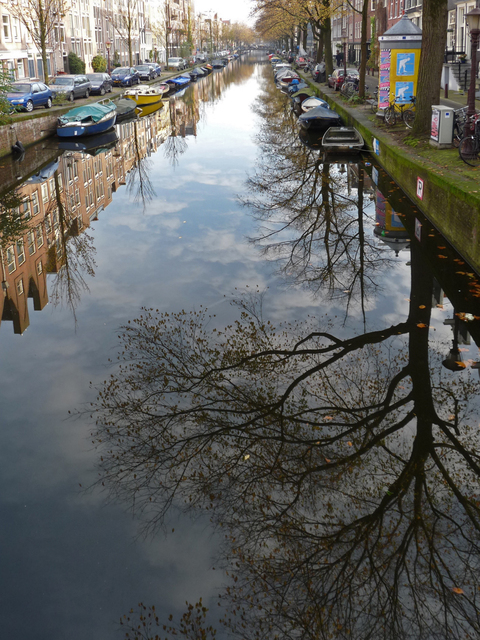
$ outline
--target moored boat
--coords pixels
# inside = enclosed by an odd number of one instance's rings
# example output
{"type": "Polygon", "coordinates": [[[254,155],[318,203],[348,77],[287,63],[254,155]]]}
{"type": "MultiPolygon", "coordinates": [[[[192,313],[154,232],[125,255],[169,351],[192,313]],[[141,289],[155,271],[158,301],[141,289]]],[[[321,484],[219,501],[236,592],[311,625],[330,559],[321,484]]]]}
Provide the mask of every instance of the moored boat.
{"type": "Polygon", "coordinates": [[[303,113],[299,116],[298,121],[299,125],[306,129],[321,129],[325,130],[333,126],[342,126],[342,121],[338,113],[331,109],[319,106],[312,109],[305,113],[303,113]]]}
{"type": "Polygon", "coordinates": [[[322,149],[328,154],[358,154],[364,146],[364,139],[358,130],[353,127],[330,127],[325,133],[322,139],[322,149]]]}
{"type": "Polygon", "coordinates": [[[328,103],[320,98],[316,96],[312,96],[302,101],[300,106],[302,111],[304,113],[316,107],[320,106],[326,108],[330,108],[328,103]]]}
{"type": "Polygon", "coordinates": [[[61,137],[76,137],[104,133],[113,127],[116,121],[117,112],[115,103],[109,100],[107,101],[101,101],[72,109],[58,118],[57,129],[57,135],[61,137]]]}
{"type": "Polygon", "coordinates": [[[165,83],[169,86],[169,94],[185,87],[192,79],[188,76],[179,76],[168,79],[165,83]]]}
{"type": "Polygon", "coordinates": [[[138,85],[134,88],[126,90],[124,94],[125,97],[134,101],[138,107],[150,106],[161,102],[163,94],[168,90],[165,84],[159,84],[157,85],[138,85]]]}
{"type": "Polygon", "coordinates": [[[127,120],[132,119],[137,117],[136,108],[137,110],[137,105],[135,101],[128,98],[122,98],[116,102],[117,112],[116,124],[123,122],[127,120]]]}

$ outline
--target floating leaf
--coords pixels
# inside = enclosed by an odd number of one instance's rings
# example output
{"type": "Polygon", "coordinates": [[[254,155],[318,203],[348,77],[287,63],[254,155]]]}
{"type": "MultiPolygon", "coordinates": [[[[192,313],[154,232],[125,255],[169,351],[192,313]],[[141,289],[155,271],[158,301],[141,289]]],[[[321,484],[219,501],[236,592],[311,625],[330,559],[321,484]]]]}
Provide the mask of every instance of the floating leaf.
{"type": "Polygon", "coordinates": [[[244,457],[244,459],[245,461],[249,459],[250,458],[250,454],[246,454],[244,457]]]}
{"type": "Polygon", "coordinates": [[[349,446],[353,446],[353,443],[350,441],[348,441],[347,444],[349,446]]]}
{"type": "Polygon", "coordinates": [[[424,328],[428,326],[429,325],[427,325],[424,323],[417,323],[417,327],[422,328],[424,328]]]}
{"type": "Polygon", "coordinates": [[[464,592],[461,588],[455,587],[453,589],[452,587],[452,591],[457,594],[463,594],[464,592]]]}
{"type": "Polygon", "coordinates": [[[325,460],[328,464],[329,463],[332,461],[329,459],[325,458],[325,460]]]}
{"type": "Polygon", "coordinates": [[[440,254],[438,254],[438,257],[442,259],[447,259],[448,257],[444,255],[440,254]]]}
{"type": "Polygon", "coordinates": [[[424,309],[427,307],[424,305],[419,305],[419,309],[424,309]]]}
{"type": "Polygon", "coordinates": [[[333,420],[333,417],[331,416],[326,416],[325,415],[324,420],[329,420],[327,421],[333,420]]]}

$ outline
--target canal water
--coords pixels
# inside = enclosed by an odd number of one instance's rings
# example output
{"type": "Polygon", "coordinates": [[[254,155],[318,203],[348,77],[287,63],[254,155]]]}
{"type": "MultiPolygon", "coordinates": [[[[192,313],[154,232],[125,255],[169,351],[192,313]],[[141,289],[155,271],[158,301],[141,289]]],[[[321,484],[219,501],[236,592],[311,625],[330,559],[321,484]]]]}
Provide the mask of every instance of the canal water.
{"type": "Polygon", "coordinates": [[[1,165],[1,219],[0,432],[0,603],[2,636],[24,640],[107,640],[126,637],[119,620],[133,608],[132,620],[138,621],[138,602],[155,608],[161,622],[185,612],[185,602],[202,602],[214,612],[209,621],[224,634],[216,616],[237,610],[241,634],[299,633],[309,628],[315,638],[332,629],[351,637],[468,637],[478,634],[479,555],[478,360],[480,282],[477,275],[369,156],[327,160],[313,137],[300,134],[287,100],[274,86],[267,60],[252,56],[234,62],[167,101],[162,108],[94,141],[59,144],[54,138],[1,165]],[[127,369],[118,371],[118,353],[127,369]]]}

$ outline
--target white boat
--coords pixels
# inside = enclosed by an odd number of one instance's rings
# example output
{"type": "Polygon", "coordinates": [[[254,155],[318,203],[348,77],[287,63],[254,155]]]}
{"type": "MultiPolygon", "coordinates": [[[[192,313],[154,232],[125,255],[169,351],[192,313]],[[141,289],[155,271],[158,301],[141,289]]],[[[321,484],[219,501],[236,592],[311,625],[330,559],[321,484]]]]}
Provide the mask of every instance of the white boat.
{"type": "Polygon", "coordinates": [[[358,154],[364,146],[364,140],[360,133],[353,127],[330,127],[325,133],[322,139],[322,147],[325,153],[330,154],[336,153],[341,154],[358,154]]]}
{"type": "Polygon", "coordinates": [[[136,102],[138,107],[145,107],[160,103],[164,94],[168,88],[163,84],[150,86],[148,85],[138,85],[125,91],[124,96],[136,102]]]}

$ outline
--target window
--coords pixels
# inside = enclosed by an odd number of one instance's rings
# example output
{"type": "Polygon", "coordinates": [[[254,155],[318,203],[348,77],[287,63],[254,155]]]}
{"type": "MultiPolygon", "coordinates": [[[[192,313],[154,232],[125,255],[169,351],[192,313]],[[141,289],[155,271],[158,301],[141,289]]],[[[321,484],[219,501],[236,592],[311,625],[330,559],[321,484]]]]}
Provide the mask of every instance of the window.
{"type": "Polygon", "coordinates": [[[34,216],[38,214],[39,212],[39,206],[38,193],[36,190],[32,195],[31,199],[32,207],[32,211],[34,216]]]}
{"type": "Polygon", "coordinates": [[[40,275],[42,274],[43,270],[43,265],[41,259],[37,264],[37,274],[40,275]]]}
{"type": "Polygon", "coordinates": [[[24,263],[26,258],[25,256],[25,252],[24,243],[23,239],[18,239],[16,243],[18,262],[19,266],[24,263]]]}
{"type": "Polygon", "coordinates": [[[3,37],[5,41],[10,41],[11,39],[10,24],[10,20],[8,15],[2,15],[2,17],[3,37]]]}
{"type": "Polygon", "coordinates": [[[37,246],[39,247],[43,246],[44,242],[43,232],[41,223],[35,227],[35,232],[37,242],[37,246]]]}
{"type": "Polygon", "coordinates": [[[45,225],[46,233],[49,234],[51,233],[51,221],[50,214],[47,214],[45,217],[45,225]]]}
{"type": "Polygon", "coordinates": [[[10,274],[16,270],[16,266],[15,255],[14,247],[12,244],[11,246],[7,248],[7,265],[9,274],[10,274]]]}
{"type": "Polygon", "coordinates": [[[27,242],[29,255],[33,255],[34,254],[36,250],[35,245],[35,234],[33,230],[32,230],[28,232],[27,237],[27,242]]]}
{"type": "Polygon", "coordinates": [[[42,200],[45,205],[47,203],[49,198],[48,189],[47,183],[43,183],[41,186],[42,200]]]}
{"type": "Polygon", "coordinates": [[[24,292],[23,278],[21,278],[17,281],[16,286],[16,287],[18,295],[22,295],[24,292]]]}

